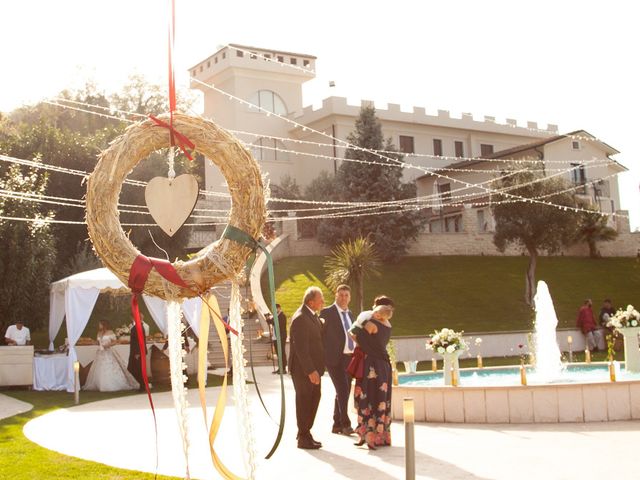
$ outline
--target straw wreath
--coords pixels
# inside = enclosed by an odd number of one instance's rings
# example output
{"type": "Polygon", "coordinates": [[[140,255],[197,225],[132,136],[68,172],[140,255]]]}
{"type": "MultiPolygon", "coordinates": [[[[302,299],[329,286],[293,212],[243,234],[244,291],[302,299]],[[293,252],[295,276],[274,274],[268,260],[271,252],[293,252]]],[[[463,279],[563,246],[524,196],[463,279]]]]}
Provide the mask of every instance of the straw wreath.
{"type": "MultiPolygon", "coordinates": [[[[132,125],[103,152],[94,171],[88,178],[86,205],[86,220],[90,237],[97,253],[105,264],[126,286],[131,265],[140,252],[132,244],[122,229],[117,208],[122,183],[135,166],[153,151],[170,146],[170,133],[168,129],[157,125],[151,119],[132,125]]],[[[229,224],[246,232],[254,238],[258,237],[265,221],[266,211],[262,179],[259,166],[250,153],[230,134],[211,121],[174,112],[173,122],[174,128],[193,142],[196,151],[205,155],[219,168],[227,182],[231,198],[231,208],[229,224]]],[[[240,273],[250,252],[249,248],[231,240],[221,239],[203,249],[187,262],[178,261],[173,264],[181,278],[193,289],[178,288],[176,296],[189,298],[207,290],[213,286],[240,273]]],[[[166,281],[153,269],[144,288],[145,293],[166,299],[166,281]]],[[[169,124],[168,114],[158,118],[169,124]]]]}

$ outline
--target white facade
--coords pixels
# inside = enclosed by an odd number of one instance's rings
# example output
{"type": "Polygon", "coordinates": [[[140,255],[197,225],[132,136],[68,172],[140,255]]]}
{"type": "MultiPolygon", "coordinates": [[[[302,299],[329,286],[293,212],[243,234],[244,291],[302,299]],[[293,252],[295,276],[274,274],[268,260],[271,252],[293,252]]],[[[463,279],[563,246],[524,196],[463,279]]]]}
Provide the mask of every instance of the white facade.
{"type": "MultiPolygon", "coordinates": [[[[204,115],[235,134],[242,141],[251,145],[256,158],[272,183],[278,184],[287,174],[303,188],[323,171],[335,173],[346,151],[340,144],[353,130],[362,105],[372,103],[365,100],[359,105],[349,105],[344,97],[331,97],[324,99],[320,108],[303,107],[302,84],[315,77],[316,57],[309,55],[233,45],[223,48],[190,69],[193,87],[204,92],[204,115]],[[301,140],[325,145],[317,145],[295,142],[301,140]],[[260,105],[264,110],[254,108],[249,104],[260,105]],[[293,121],[288,123],[277,115],[293,121]]],[[[415,107],[409,112],[402,111],[399,105],[391,104],[376,110],[385,138],[391,138],[396,147],[405,152],[405,162],[413,166],[404,169],[404,181],[417,181],[418,196],[433,194],[447,180],[429,175],[426,169],[441,168],[454,164],[477,170],[500,169],[501,164],[492,162],[458,162],[459,157],[486,157],[525,145],[541,143],[539,147],[519,151],[505,158],[543,158],[549,168],[571,168],[573,163],[591,162],[595,159],[606,160],[618,151],[599,141],[578,141],[577,146],[573,139],[559,136],[556,125],[549,125],[543,130],[534,122],[526,122],[526,127],[511,119],[500,125],[492,116],[477,120],[470,114],[463,114],[461,118],[452,118],[448,112],[440,110],[434,115],[429,115],[424,108],[415,107]]],[[[616,212],[620,207],[617,177],[613,174],[625,169],[618,164],[582,169],[585,195],[604,212],[616,212]]],[[[489,208],[467,214],[463,223],[460,213],[463,207],[446,207],[439,212],[427,211],[427,215],[439,214],[431,226],[431,232],[468,232],[476,224],[476,232],[489,232],[493,226],[489,208]]],[[[485,172],[447,172],[451,190],[461,187],[456,178],[471,183],[485,182],[495,174],[485,172]]],[[[216,167],[207,161],[206,174],[206,188],[211,191],[227,192],[224,179],[216,167]]],[[[566,174],[568,181],[577,180],[566,174]]]]}

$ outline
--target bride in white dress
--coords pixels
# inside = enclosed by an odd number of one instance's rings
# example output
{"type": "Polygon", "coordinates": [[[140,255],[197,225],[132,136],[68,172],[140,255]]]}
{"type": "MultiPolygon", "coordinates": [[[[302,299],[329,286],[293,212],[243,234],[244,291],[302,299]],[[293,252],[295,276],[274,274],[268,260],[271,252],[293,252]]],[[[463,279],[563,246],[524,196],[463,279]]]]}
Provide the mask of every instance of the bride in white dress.
{"type": "Polygon", "coordinates": [[[127,369],[127,365],[114,349],[110,348],[117,344],[116,334],[110,329],[108,322],[103,320],[99,322],[99,326],[97,338],[99,347],[96,353],[96,357],[89,371],[85,385],[83,387],[84,390],[95,390],[104,392],[109,391],[132,390],[139,388],[139,384],[127,369]]]}

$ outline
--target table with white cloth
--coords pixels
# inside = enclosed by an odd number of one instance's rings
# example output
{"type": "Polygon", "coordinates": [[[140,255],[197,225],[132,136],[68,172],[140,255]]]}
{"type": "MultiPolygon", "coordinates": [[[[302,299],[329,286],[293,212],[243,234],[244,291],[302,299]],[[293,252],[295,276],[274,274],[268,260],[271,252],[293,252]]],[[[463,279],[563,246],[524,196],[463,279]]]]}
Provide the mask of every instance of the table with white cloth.
{"type": "MultiPolygon", "coordinates": [[[[86,346],[76,346],[76,349],[79,362],[84,367],[95,359],[96,353],[98,349],[98,345],[88,345],[86,346]]],[[[187,373],[192,374],[197,372],[198,349],[194,347],[184,360],[187,365],[187,373]]],[[[110,348],[124,361],[125,365],[128,363],[130,346],[129,344],[118,344],[110,348]]],[[[161,350],[164,346],[164,343],[156,343],[148,342],[147,347],[148,353],[146,357],[146,364],[147,370],[150,376],[151,368],[150,362],[151,354],[151,348],[153,344],[161,350]]],[[[166,354],[169,352],[165,351],[163,352],[166,354]]]]}
{"type": "Polygon", "coordinates": [[[50,390],[59,391],[66,390],[67,384],[68,372],[67,368],[68,364],[68,358],[66,354],[49,354],[51,355],[34,356],[33,361],[33,389],[41,391],[50,390]]]}

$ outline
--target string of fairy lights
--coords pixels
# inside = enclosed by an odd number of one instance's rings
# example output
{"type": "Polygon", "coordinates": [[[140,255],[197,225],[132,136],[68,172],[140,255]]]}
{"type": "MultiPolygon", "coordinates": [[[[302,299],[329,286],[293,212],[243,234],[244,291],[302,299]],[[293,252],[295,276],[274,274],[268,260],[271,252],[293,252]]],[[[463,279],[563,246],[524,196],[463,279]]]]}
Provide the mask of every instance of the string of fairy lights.
{"type": "MultiPolygon", "coordinates": [[[[294,127],[326,137],[341,143],[353,150],[357,150],[368,153],[390,162],[409,166],[409,165],[392,157],[386,156],[366,148],[355,145],[341,139],[333,137],[325,132],[319,131],[261,107],[255,105],[218,88],[214,85],[210,85],[197,79],[192,78],[192,80],[217,92],[226,97],[250,108],[254,108],[264,113],[267,117],[272,116],[288,123],[294,127]]],[[[479,187],[488,194],[494,194],[498,193],[492,189],[483,185],[475,184],[440,173],[437,169],[422,166],[410,165],[412,167],[439,178],[462,184],[468,188],[479,187]]],[[[503,191],[499,193],[511,199],[548,206],[561,209],[565,211],[580,212],[589,212],[589,210],[579,207],[573,207],[554,204],[543,200],[523,197],[503,191]]]]}
{"type": "MultiPolygon", "coordinates": [[[[311,157],[315,157],[335,160],[335,157],[327,156],[316,154],[280,149],[276,147],[260,146],[260,148],[273,148],[277,151],[286,152],[290,152],[311,157]]],[[[574,169],[581,168],[593,160],[572,160],[571,167],[557,170],[562,173],[567,173],[574,169]]],[[[476,157],[468,157],[463,159],[469,161],[485,161],[490,162],[496,160],[504,161],[504,159],[484,159],[476,157]]],[[[73,110],[78,110],[87,113],[93,113],[93,111],[49,102],[50,103],[65,108],[69,108],[73,110]]],[[[496,177],[489,181],[478,184],[472,184],[476,186],[494,182],[512,174],[513,173],[506,173],[501,177],[496,177]]],[[[71,103],[108,110],[107,107],[98,106],[76,101],[71,103]]],[[[375,164],[379,162],[369,160],[349,159],[340,159],[343,161],[351,161],[369,163],[375,164]]],[[[126,112],[121,110],[117,110],[118,112],[129,115],[145,118],[144,115],[131,112],[126,112]]],[[[457,168],[452,170],[463,171],[467,171],[475,173],[479,173],[481,169],[467,169],[457,168]]],[[[513,163],[519,164],[527,162],[533,162],[540,163],[540,160],[514,160],[513,163]]],[[[468,189],[471,184],[467,184],[460,188],[452,190],[451,194],[455,193],[455,191],[468,189]]],[[[404,162],[404,167],[421,169],[421,167],[404,162]]],[[[610,163],[618,163],[611,159],[603,161],[603,167],[610,163]]],[[[132,120],[109,116],[107,117],[132,122],[132,120]]],[[[308,142],[318,145],[330,146],[330,144],[322,144],[315,142],[308,142]]],[[[544,177],[533,181],[534,182],[544,181],[544,177]]],[[[539,169],[546,171],[551,171],[555,169],[539,169]]],[[[255,149],[257,145],[247,145],[255,149]]],[[[386,163],[383,163],[384,166],[392,166],[386,163]]],[[[444,171],[441,167],[437,171],[444,171]]],[[[502,190],[495,190],[496,194],[502,190]]],[[[566,161],[558,161],[566,164],[566,161]]],[[[56,99],[65,101],[67,99],[56,99]]],[[[450,159],[455,157],[446,157],[450,159]]],[[[495,171],[489,171],[491,174],[495,171]]],[[[378,153],[381,151],[373,151],[378,153]]],[[[463,198],[469,195],[464,195],[463,198]]],[[[511,187],[512,189],[518,187],[511,187]]]]}
{"type": "MultiPolygon", "coordinates": [[[[289,221],[311,219],[344,218],[365,215],[385,215],[419,210],[427,208],[442,208],[439,200],[428,202],[420,197],[398,201],[363,204],[352,204],[336,207],[327,207],[331,209],[350,209],[347,211],[290,217],[276,217],[271,220],[289,221]]],[[[51,205],[68,206],[84,208],[84,201],[80,199],[73,199],[28,193],[0,190],[0,197],[11,198],[18,200],[43,203],[51,205]]],[[[193,219],[220,220],[213,222],[186,223],[187,226],[221,226],[226,224],[227,210],[199,209],[201,211],[221,212],[225,215],[192,215],[193,219]]],[[[452,199],[445,204],[450,207],[455,206],[478,207],[496,205],[503,203],[514,203],[514,200],[491,201],[493,200],[471,201],[467,198],[463,202],[452,199]]],[[[4,219],[18,221],[30,221],[37,223],[82,224],[85,222],[54,219],[50,217],[22,218],[5,216],[4,219]]],[[[123,226],[132,227],[154,227],[155,223],[122,223],[123,226]]],[[[149,215],[148,211],[130,210],[120,208],[120,213],[129,213],[145,215],[149,215]]],[[[126,206],[143,209],[147,207],[141,205],[128,205],[126,206]]],[[[551,195],[556,195],[560,192],[553,192],[539,198],[547,197],[551,195]]],[[[0,160],[6,160],[12,157],[0,156],[0,160]]],[[[280,212],[290,212],[289,208],[280,212]]],[[[569,190],[576,188],[572,186],[569,190]]]]}
{"type": "MultiPolygon", "coordinates": [[[[507,192],[527,185],[523,184],[497,189],[484,186],[524,170],[531,171],[557,172],[553,176],[566,174],[576,168],[598,168],[617,163],[612,159],[572,160],[570,168],[527,168],[502,173],[498,165],[495,169],[471,169],[453,166],[432,168],[411,164],[390,156],[399,152],[366,149],[298,123],[293,120],[250,103],[204,82],[192,78],[192,80],[250,108],[256,108],[267,116],[272,115],[301,129],[330,139],[333,143],[324,143],[265,135],[251,132],[229,130],[234,134],[251,136],[324,148],[338,148],[364,151],[382,160],[339,158],[340,161],[351,161],[393,168],[412,168],[464,186],[447,192],[445,199],[440,192],[415,198],[384,202],[335,202],[270,198],[271,202],[319,205],[311,208],[270,210],[270,214],[294,212],[325,212],[320,214],[276,218],[283,221],[292,220],[330,218],[341,218],[364,215],[379,215],[446,206],[479,206],[518,202],[540,203],[548,206],[576,212],[582,211],[593,213],[590,209],[553,204],[542,199],[584,187],[578,184],[565,190],[527,199],[507,192]],[[443,172],[454,172],[493,173],[501,172],[502,175],[480,183],[471,183],[442,174],[443,172]],[[493,199],[486,200],[487,195],[503,195],[506,199],[497,201],[493,199]],[[454,195],[454,193],[476,188],[482,191],[454,195]],[[479,196],[486,199],[478,201],[479,196]]],[[[128,117],[147,118],[140,114],[63,98],[56,98],[43,102],[51,105],[119,121],[134,122],[128,117]]],[[[83,200],[0,190],[1,197],[60,206],[84,207],[83,200]]],[[[542,163],[536,159],[487,159],[476,157],[451,157],[422,154],[410,154],[411,157],[458,162],[485,162],[506,163],[520,165],[542,163]]],[[[41,162],[13,158],[0,155],[0,160],[86,177],[88,172],[47,165],[41,162]]],[[[303,157],[336,160],[335,156],[300,151],[273,146],[243,143],[247,148],[258,148],[303,157]]],[[[148,211],[131,209],[145,209],[145,205],[131,205],[119,204],[119,212],[124,213],[148,215],[148,211]]],[[[226,219],[226,216],[193,214],[193,219],[226,219]]],[[[228,194],[203,190],[203,196],[229,198],[228,194]]],[[[196,212],[228,214],[226,209],[208,209],[198,208],[196,212]]],[[[594,138],[577,135],[563,135],[569,137],[592,141],[600,141],[594,138]]],[[[222,225],[227,222],[186,224],[197,226],[222,225]]],[[[146,182],[126,180],[131,185],[144,186],[146,182]]],[[[136,223],[122,226],[156,226],[152,224],[136,223]]],[[[84,223],[52,219],[48,219],[57,223],[84,223]]],[[[545,180],[551,177],[546,174],[545,178],[535,179],[531,183],[545,180]]],[[[26,221],[43,221],[42,217],[36,219],[20,219],[26,221]]],[[[552,163],[570,163],[560,160],[552,163]]],[[[607,176],[614,177],[616,173],[607,176]]]]}

